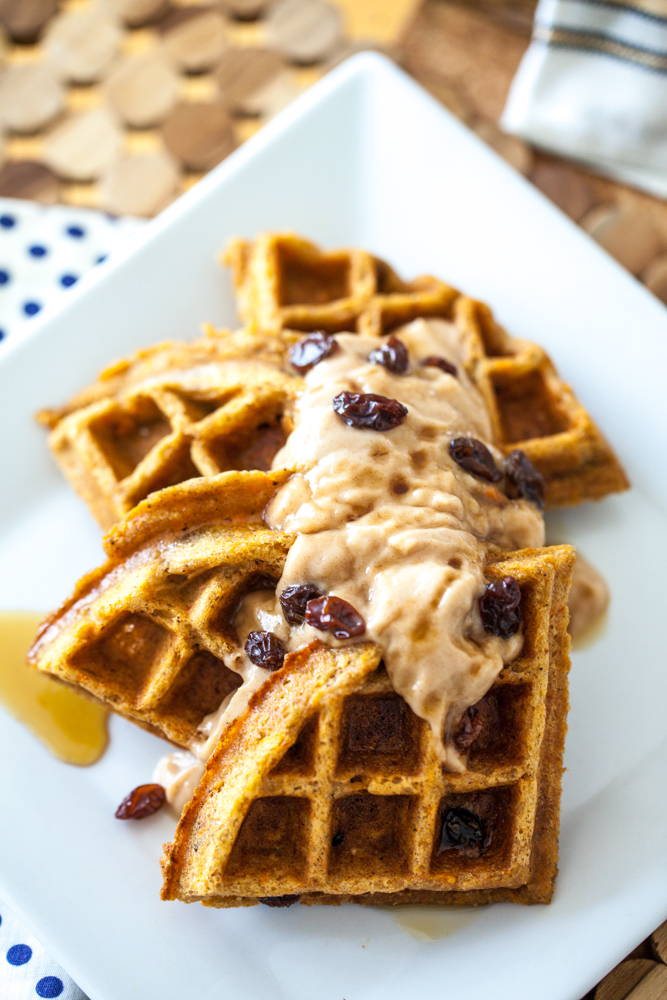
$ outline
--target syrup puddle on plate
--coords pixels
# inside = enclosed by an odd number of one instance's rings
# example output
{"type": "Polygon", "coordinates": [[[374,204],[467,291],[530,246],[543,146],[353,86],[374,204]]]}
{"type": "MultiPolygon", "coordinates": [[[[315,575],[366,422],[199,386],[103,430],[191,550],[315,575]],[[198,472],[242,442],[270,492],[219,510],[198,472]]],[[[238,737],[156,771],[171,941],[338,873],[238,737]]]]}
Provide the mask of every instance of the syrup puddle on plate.
{"type": "Polygon", "coordinates": [[[423,941],[433,941],[442,939],[462,929],[472,922],[479,910],[474,907],[450,907],[440,906],[416,905],[414,906],[398,906],[392,910],[392,915],[397,925],[414,937],[423,941]]]}
{"type": "Polygon", "coordinates": [[[608,619],[608,612],[605,608],[585,629],[571,637],[572,650],[575,651],[586,649],[593,645],[602,638],[606,630],[608,619]]]}
{"type": "Polygon", "coordinates": [[[17,611],[2,611],[0,615],[0,704],[44,743],[53,755],[64,762],[81,766],[93,764],[100,758],[108,743],[107,724],[108,710],[101,705],[80,695],[72,689],[28,666],[24,659],[44,616],[33,612],[17,611]]]}

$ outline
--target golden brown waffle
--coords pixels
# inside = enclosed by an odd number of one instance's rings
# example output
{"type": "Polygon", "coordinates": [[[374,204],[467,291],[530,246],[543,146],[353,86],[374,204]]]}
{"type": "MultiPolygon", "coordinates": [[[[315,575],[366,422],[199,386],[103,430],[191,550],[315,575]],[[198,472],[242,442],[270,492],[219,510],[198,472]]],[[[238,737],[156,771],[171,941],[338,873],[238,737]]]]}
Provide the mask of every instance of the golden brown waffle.
{"type": "Polygon", "coordinates": [[[68,601],[44,623],[28,658],[39,669],[87,691],[117,712],[183,746],[189,746],[204,716],[216,710],[224,698],[240,684],[240,677],[226,667],[221,658],[236,645],[232,617],[244,593],[277,583],[292,538],[266,528],[261,513],[289,473],[238,472],[185,483],[158,493],[141,504],[104,540],[109,562],[82,579],[68,601]]]}
{"type": "Polygon", "coordinates": [[[562,382],[545,352],[535,344],[510,337],[496,322],[487,306],[463,295],[435,278],[426,275],[408,283],[402,281],[386,263],[360,250],[321,251],[318,247],[292,234],[265,234],[253,242],[232,240],[223,258],[232,270],[237,291],[239,313],[249,328],[269,331],[322,329],[331,332],[347,330],[380,335],[419,317],[439,317],[455,321],[466,337],[468,371],[483,393],[493,424],[496,442],[506,454],[519,447],[545,477],[547,506],[568,506],[626,489],[629,484],[616,456],[570,388],[562,382]]]}
{"type": "MultiPolygon", "coordinates": [[[[391,688],[376,647],[366,644],[330,650],[318,643],[290,657],[253,699],[246,714],[228,727],[210,763],[202,786],[182,819],[166,871],[165,896],[224,905],[244,905],[265,897],[300,894],[306,902],[395,901],[485,902],[504,898],[533,903],[549,899],[556,869],[561,762],[567,704],[568,639],[566,598],[575,555],[570,547],[515,552],[488,564],[489,581],[512,574],[521,588],[525,640],[521,657],[505,669],[478,707],[483,729],[471,749],[466,773],[444,774],[430,730],[391,688]],[[443,815],[458,808],[473,811],[485,825],[490,840],[483,851],[438,850],[443,815]]],[[[29,657],[35,666],[102,699],[117,712],[185,747],[197,738],[198,725],[240,682],[222,661],[237,643],[232,619],[244,593],[276,584],[293,537],[266,529],[261,512],[290,473],[232,472],[167,488],[144,501],[106,537],[108,564],[84,578],[64,606],[45,622],[29,657]]]]}
{"type": "Polygon", "coordinates": [[[284,666],[254,695],[245,714],[229,725],[208,765],[205,777],[183,813],[173,842],[165,847],[163,898],[220,906],[251,905],[260,901],[287,903],[279,897],[299,897],[303,903],[383,903],[428,902],[474,904],[503,900],[531,903],[549,901],[557,868],[558,819],[569,663],[566,599],[575,555],[571,547],[516,552],[488,567],[490,580],[511,574],[521,586],[525,641],[522,656],[504,670],[478,707],[482,730],[470,751],[467,771],[461,774],[445,773],[436,754],[430,727],[415,716],[391,687],[375,646],[364,644],[331,650],[318,643],[287,657],[284,666]],[[443,823],[452,822],[453,810],[467,810],[481,822],[484,837],[475,847],[442,846],[443,823]]]}
{"type": "Polygon", "coordinates": [[[296,236],[267,234],[252,244],[237,239],[226,252],[238,287],[240,313],[251,329],[234,333],[210,330],[204,338],[190,343],[169,342],[144,351],[114,365],[64,407],[43,411],[38,418],[51,430],[49,442],[60,467],[103,528],[109,528],[150,493],[188,479],[238,469],[267,469],[291,428],[291,406],[302,382],[289,367],[287,350],[300,334],[286,330],[350,330],[380,334],[423,315],[454,319],[464,337],[468,369],[484,396],[498,446],[507,453],[519,446],[546,479],[548,505],[565,505],[598,498],[628,485],[621,466],[589,416],[557,374],[544,352],[535,345],[510,338],[495,322],[489,309],[430,276],[403,283],[387,265],[361,250],[323,252],[296,236]]]}
{"type": "Polygon", "coordinates": [[[324,252],[313,244],[293,234],[266,233],[253,243],[239,239],[231,240],[222,260],[231,268],[236,289],[238,314],[249,328],[270,331],[286,330],[339,332],[347,331],[379,335],[421,316],[449,316],[459,292],[431,276],[420,277],[409,283],[402,281],[386,263],[359,249],[324,252]]]}
{"type": "Polygon", "coordinates": [[[210,476],[229,470],[267,469],[291,429],[290,405],[301,383],[298,377],[280,370],[290,337],[263,336],[257,333],[210,332],[202,339],[189,343],[169,342],[138,353],[103,372],[97,382],[58,410],[44,410],[38,418],[51,429],[49,442],[60,467],[103,528],[109,528],[151,492],[195,477],[210,476]]]}

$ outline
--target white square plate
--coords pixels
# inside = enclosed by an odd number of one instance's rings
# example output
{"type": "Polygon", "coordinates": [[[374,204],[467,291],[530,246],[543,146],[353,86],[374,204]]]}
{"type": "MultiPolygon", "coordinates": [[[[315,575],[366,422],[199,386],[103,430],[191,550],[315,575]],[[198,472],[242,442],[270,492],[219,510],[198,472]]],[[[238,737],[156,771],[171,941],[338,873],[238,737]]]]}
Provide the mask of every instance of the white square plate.
{"type": "Polygon", "coordinates": [[[97,528],[57,474],[32,413],[64,400],[113,358],[160,339],[193,337],[202,321],[233,322],[231,286],[215,257],[231,234],[251,236],[263,229],[293,229],[328,246],[359,245],[385,257],[406,277],[429,271],[488,301],[510,331],[543,344],[614,443],[635,485],[633,492],[550,518],[553,538],[575,541],[610,581],[613,597],[606,633],[594,646],[573,656],[571,710],[562,814],[561,873],[550,907],[495,906],[452,921],[446,938],[420,941],[398,926],[392,911],[362,907],[216,910],[159,901],[161,842],[170,838],[174,823],[163,814],[143,824],[118,824],[113,810],[129,789],[149,778],[165,744],[119,719],[112,721],[112,745],[100,764],[82,771],[56,762],[22,727],[0,712],[0,893],[94,1000],[222,998],[306,1000],[406,1000],[444,994],[474,1000],[576,1000],[667,915],[667,674],[664,651],[666,533],[667,312],[551,205],[397,69],[380,57],[366,54],[352,59],[316,86],[137,236],[131,249],[82,281],[62,311],[38,318],[0,351],[0,607],[45,611],[57,605],[79,576],[102,560],[97,528]]]}

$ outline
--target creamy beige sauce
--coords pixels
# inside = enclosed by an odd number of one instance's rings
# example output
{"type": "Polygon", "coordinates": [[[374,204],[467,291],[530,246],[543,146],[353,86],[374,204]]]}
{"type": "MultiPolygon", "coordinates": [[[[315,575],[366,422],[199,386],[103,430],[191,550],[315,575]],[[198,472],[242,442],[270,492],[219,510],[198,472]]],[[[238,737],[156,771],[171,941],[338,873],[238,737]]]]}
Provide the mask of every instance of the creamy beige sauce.
{"type": "Polygon", "coordinates": [[[520,655],[522,633],[505,640],[489,634],[482,626],[477,603],[486,585],[484,574],[489,544],[508,550],[544,545],[544,523],[540,511],[524,500],[508,500],[490,484],[463,471],[448,454],[451,438],[466,436],[485,442],[501,467],[503,455],[491,445],[492,429],[481,395],[465,372],[462,339],[457,326],[444,320],[417,320],[396,332],[410,353],[411,369],[401,376],[368,361],[369,353],[386,339],[342,333],[335,336],[340,350],[314,367],[305,377],[305,387],[296,404],[294,430],[274,460],[273,467],[299,470],[279,491],[265,514],[268,526],[297,535],[276,590],[248,594],[234,620],[241,646],[224,661],[244,677],[244,684],[203,723],[208,739],[192,746],[193,756],[173,765],[173,789],[166,783],[168,798],[177,805],[184,802],[186,785],[197,772],[196,763],[207,759],[228,722],[245,709],[249,696],[269,675],[251,664],[242,648],[250,630],[273,631],[291,652],[317,639],[334,647],[361,639],[341,641],[306,624],[290,627],[281,611],[277,596],[288,586],[307,583],[349,602],[365,619],[365,639],[379,643],[391,682],[417,715],[429,722],[440,746],[443,763],[451,770],[462,771],[466,764],[450,740],[464,711],[483,697],[504,665],[520,655]],[[347,426],[333,410],[332,399],[344,390],[396,398],[409,409],[403,425],[380,433],[347,426]],[[430,355],[442,356],[458,367],[457,377],[419,362],[430,355]]]}
{"type": "Polygon", "coordinates": [[[586,638],[605,616],[610,600],[610,592],[605,580],[601,575],[578,551],[568,601],[570,616],[569,631],[572,639],[579,642],[586,638]]]}
{"type": "Polygon", "coordinates": [[[176,813],[180,814],[187,803],[191,798],[205,771],[205,763],[188,750],[177,750],[160,758],[154,770],[152,781],[164,786],[168,803],[176,813]]]}
{"type": "MultiPolygon", "coordinates": [[[[491,447],[491,426],[480,394],[464,371],[460,333],[454,325],[441,320],[417,320],[396,332],[410,353],[411,371],[401,376],[367,360],[382,339],[341,333],[336,338],[340,350],[307,373],[305,389],[296,405],[294,430],[273,466],[301,470],[281,488],[265,515],[269,526],[297,534],[276,593],[291,585],[310,583],[349,602],[365,618],[367,638],[379,643],[393,685],[417,714],[429,722],[442,745],[443,760],[454,770],[464,766],[447,739],[465,709],[483,697],[504,664],[519,655],[521,635],[505,640],[487,634],[480,623],[477,601],[485,587],[484,570],[489,542],[508,550],[544,544],[542,515],[526,501],[508,501],[485,482],[464,472],[449,456],[449,441],[456,436],[475,437],[491,447]],[[332,409],[333,397],[344,390],[396,398],[409,409],[404,423],[391,431],[377,432],[348,427],[332,409]],[[458,366],[458,377],[419,363],[429,355],[441,355],[458,366]]],[[[240,639],[256,627],[276,633],[291,651],[319,639],[331,645],[347,644],[310,626],[289,627],[273,594],[253,594],[247,599],[236,621],[240,639]]],[[[241,653],[233,668],[239,669],[245,654],[241,653]]],[[[503,457],[495,450],[498,465],[503,457]]]]}

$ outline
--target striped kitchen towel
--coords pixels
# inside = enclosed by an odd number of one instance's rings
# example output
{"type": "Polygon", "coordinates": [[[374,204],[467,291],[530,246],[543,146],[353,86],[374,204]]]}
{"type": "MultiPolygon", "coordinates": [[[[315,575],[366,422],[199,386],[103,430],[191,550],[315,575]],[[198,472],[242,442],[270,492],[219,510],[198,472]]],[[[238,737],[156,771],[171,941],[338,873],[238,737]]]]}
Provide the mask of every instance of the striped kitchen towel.
{"type": "Polygon", "coordinates": [[[580,160],[597,171],[661,197],[667,197],[667,0],[538,0],[532,41],[514,79],[501,121],[502,127],[545,149],[580,160]]]}

